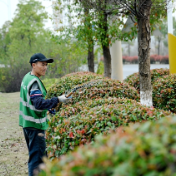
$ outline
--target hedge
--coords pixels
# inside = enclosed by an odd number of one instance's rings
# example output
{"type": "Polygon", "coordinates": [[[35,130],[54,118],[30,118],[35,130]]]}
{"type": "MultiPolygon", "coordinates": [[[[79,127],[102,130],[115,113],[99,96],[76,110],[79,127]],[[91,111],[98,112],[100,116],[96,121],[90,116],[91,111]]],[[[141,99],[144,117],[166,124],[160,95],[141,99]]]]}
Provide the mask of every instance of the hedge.
{"type": "MultiPolygon", "coordinates": [[[[156,109],[157,108],[173,112],[174,113],[176,113],[176,91],[175,87],[176,83],[176,75],[169,75],[169,69],[155,69],[151,70],[151,79],[152,85],[153,91],[152,89],[153,105],[156,109]]],[[[139,86],[139,74],[137,73],[135,73],[131,75],[124,81],[130,84],[128,85],[134,86],[138,91],[138,92],[140,91],[139,86]]]]}
{"type": "Polygon", "coordinates": [[[125,98],[134,99],[139,102],[139,95],[137,91],[134,87],[129,86],[127,83],[123,83],[117,80],[107,79],[109,78],[104,78],[103,76],[95,74],[88,72],[85,73],[83,72],[80,73],[76,73],[72,75],[65,75],[67,76],[61,78],[58,82],[51,87],[48,91],[46,98],[50,98],[54,96],[58,96],[70,90],[76,86],[79,86],[84,84],[94,82],[92,83],[95,83],[88,87],[83,89],[79,89],[77,92],[73,93],[72,97],[73,97],[69,104],[73,104],[79,101],[84,101],[88,99],[93,99],[102,97],[103,98],[114,97],[125,98]]]}
{"type": "Polygon", "coordinates": [[[41,166],[42,171],[39,176],[49,176],[53,175],[64,176],[157,176],[176,176],[176,140],[175,131],[176,121],[176,117],[167,117],[156,121],[134,124],[124,128],[118,128],[116,132],[109,134],[111,135],[104,136],[100,135],[96,136],[95,142],[91,145],[85,145],[77,148],[75,152],[70,152],[66,155],[58,159],[56,159],[51,162],[47,160],[45,161],[46,165],[41,166]]]}
{"type": "Polygon", "coordinates": [[[173,75],[167,75],[161,78],[154,82],[153,87],[153,105],[157,108],[166,110],[170,110],[172,112],[176,113],[176,80],[176,76],[175,74],[173,75]]]}
{"type": "Polygon", "coordinates": [[[135,100],[115,98],[102,99],[97,99],[78,102],[70,106],[66,106],[62,108],[56,115],[52,117],[49,123],[49,128],[46,133],[47,140],[47,149],[49,157],[58,157],[66,153],[71,150],[74,150],[76,146],[86,144],[94,141],[95,136],[100,133],[105,134],[109,133],[110,129],[114,129],[121,125],[125,126],[129,124],[129,123],[146,121],[147,120],[157,120],[170,114],[170,112],[161,111],[153,108],[149,108],[141,105],[137,102],[135,100]]]}
{"type": "Polygon", "coordinates": [[[50,98],[54,96],[58,96],[73,88],[77,85],[78,85],[91,81],[100,80],[104,78],[102,77],[104,76],[100,75],[90,72],[77,72],[75,73],[69,74],[59,79],[58,79],[56,83],[52,85],[48,91],[46,98],[50,98]]]}
{"type": "MultiPolygon", "coordinates": [[[[161,55],[151,55],[150,58],[150,63],[153,64],[157,63],[164,64],[169,64],[169,59],[168,55],[163,56],[161,55]]],[[[126,63],[129,64],[138,64],[138,56],[123,56],[123,63],[126,64],[126,63]]]]}
{"type": "MultiPolygon", "coordinates": [[[[152,85],[154,83],[156,79],[160,78],[166,75],[169,75],[169,69],[165,69],[161,68],[162,69],[152,69],[151,72],[151,81],[152,85]]],[[[139,77],[139,73],[135,73],[127,77],[124,81],[125,82],[129,84],[129,85],[135,87],[139,92],[140,90],[139,77]]]]}

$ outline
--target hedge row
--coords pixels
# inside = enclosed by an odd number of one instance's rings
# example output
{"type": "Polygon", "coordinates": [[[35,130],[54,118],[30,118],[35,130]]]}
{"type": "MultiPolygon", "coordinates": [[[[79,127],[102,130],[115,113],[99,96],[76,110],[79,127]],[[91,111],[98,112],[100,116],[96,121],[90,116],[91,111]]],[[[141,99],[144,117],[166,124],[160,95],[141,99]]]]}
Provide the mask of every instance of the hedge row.
{"type": "Polygon", "coordinates": [[[175,74],[173,75],[167,75],[159,79],[157,79],[157,81],[153,83],[153,105],[157,108],[165,110],[170,110],[172,112],[176,113],[176,80],[176,76],[175,74]]]}
{"type": "MultiPolygon", "coordinates": [[[[153,90],[152,89],[153,105],[156,109],[157,108],[173,112],[174,113],[176,113],[176,91],[175,87],[176,83],[176,75],[169,75],[169,69],[154,69],[152,70],[151,71],[151,79],[153,90]]],[[[138,91],[138,92],[140,91],[139,84],[139,74],[137,73],[135,73],[131,75],[124,81],[126,82],[130,85],[135,87],[138,91]]]]}
{"type": "Polygon", "coordinates": [[[46,161],[46,166],[40,167],[44,170],[40,174],[40,176],[49,176],[53,175],[64,176],[157,176],[176,176],[176,139],[175,135],[176,117],[167,117],[161,119],[157,121],[150,122],[146,122],[143,124],[135,124],[125,128],[118,128],[116,132],[111,134],[107,136],[98,135],[92,145],[87,145],[77,148],[76,151],[68,153],[68,154],[52,161],[46,161]]]}
{"type": "MultiPolygon", "coordinates": [[[[152,69],[151,72],[151,81],[152,85],[154,83],[156,79],[160,78],[166,75],[169,75],[169,69],[165,69],[161,68],[162,69],[152,69]]],[[[131,86],[135,87],[135,90],[136,88],[139,92],[140,90],[139,75],[139,73],[135,73],[127,77],[127,78],[123,81],[129,84],[131,86]]]]}
{"type": "MultiPolygon", "coordinates": [[[[168,55],[164,56],[158,55],[151,55],[150,58],[150,63],[153,64],[157,63],[164,64],[169,64],[169,59],[168,55]]],[[[137,64],[138,62],[138,56],[123,56],[123,63],[137,64]]]]}
{"type": "MultiPolygon", "coordinates": [[[[87,100],[104,99],[103,101],[110,97],[115,97],[133,99],[139,101],[139,95],[135,88],[130,86],[126,83],[121,83],[121,82],[102,77],[102,76],[88,72],[77,72],[79,73],[70,74],[63,77],[55,84],[50,88],[47,94],[47,98],[50,98],[54,96],[58,96],[75,87],[76,86],[92,83],[91,86],[85,87],[87,88],[80,89],[72,95],[72,98],[68,104],[62,104],[62,106],[55,109],[60,110],[51,120],[49,124],[49,129],[47,132],[47,136],[48,150],[49,156],[57,157],[65,153],[81,143],[81,141],[72,141],[71,145],[67,145],[70,141],[67,134],[68,130],[72,128],[70,125],[66,131],[65,126],[65,118],[71,116],[70,119],[74,115],[74,119],[79,119],[78,123],[83,123],[81,119],[85,119],[85,123],[89,123],[91,125],[95,123],[95,120],[91,119],[89,120],[85,118],[80,117],[80,114],[85,117],[87,117],[88,112],[85,113],[84,111],[89,105],[87,104],[87,100]],[[55,139],[54,134],[58,134],[60,128],[63,135],[61,138],[56,137],[55,139]],[[77,110],[78,106],[79,107],[83,106],[82,110],[77,110]],[[71,108],[72,114],[69,114],[69,109],[71,108]],[[63,109],[66,112],[63,115],[63,109]],[[73,114],[73,110],[76,114],[73,114]],[[80,106],[77,105],[80,104],[80,106]]],[[[89,140],[88,138],[82,143],[89,142],[94,139],[94,130],[89,135],[89,140]]],[[[116,126],[120,125],[121,122],[119,118],[119,123],[115,122],[116,126]]],[[[103,125],[100,131],[99,129],[97,133],[103,132],[103,125]]],[[[109,126],[106,127],[105,132],[111,127],[109,126]]],[[[111,118],[107,121],[110,125],[111,118]]],[[[73,134],[70,132],[70,137],[73,134]]],[[[92,101],[91,105],[94,102],[92,101]]],[[[97,105],[96,109],[99,106],[97,105]]],[[[68,122],[66,119],[66,123],[68,122]]],[[[93,127],[89,127],[92,128],[93,130],[93,127]]]]}
{"type": "Polygon", "coordinates": [[[108,79],[96,74],[90,73],[86,73],[82,72],[74,75],[68,75],[62,78],[55,84],[50,88],[47,94],[46,98],[50,98],[54,96],[58,96],[72,89],[77,86],[80,86],[85,84],[90,85],[88,84],[92,85],[82,89],[80,89],[79,90],[72,94],[72,98],[69,104],[73,104],[77,102],[89,99],[93,99],[102,97],[103,98],[113,97],[126,98],[133,99],[137,101],[139,101],[139,95],[137,91],[134,87],[130,86],[126,83],[123,83],[119,81],[115,80],[108,79]]]}
{"type": "Polygon", "coordinates": [[[104,78],[102,77],[104,76],[100,75],[90,72],[77,72],[75,73],[69,74],[57,80],[57,83],[53,84],[49,90],[48,90],[46,98],[50,98],[54,96],[58,96],[64,93],[66,93],[66,91],[70,90],[76,86],[77,85],[78,85],[91,81],[100,80],[104,78]]]}
{"type": "Polygon", "coordinates": [[[137,102],[133,100],[128,99],[112,98],[106,99],[97,99],[85,101],[78,102],[70,106],[66,106],[62,108],[56,115],[52,117],[49,123],[49,128],[46,133],[47,139],[47,148],[49,157],[58,157],[66,153],[71,150],[74,150],[76,146],[86,144],[94,141],[95,136],[100,133],[105,134],[109,133],[109,131],[118,127],[119,126],[126,126],[130,123],[136,122],[140,122],[148,120],[157,120],[170,114],[171,113],[151,108],[149,108],[141,105],[137,102]]]}

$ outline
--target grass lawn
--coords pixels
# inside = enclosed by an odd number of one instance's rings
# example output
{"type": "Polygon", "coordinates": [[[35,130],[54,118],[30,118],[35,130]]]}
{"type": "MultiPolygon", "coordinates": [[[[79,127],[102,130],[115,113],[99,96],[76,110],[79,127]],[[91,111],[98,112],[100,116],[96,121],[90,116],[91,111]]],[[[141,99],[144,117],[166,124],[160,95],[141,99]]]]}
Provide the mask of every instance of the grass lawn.
{"type": "Polygon", "coordinates": [[[26,144],[23,136],[23,132],[21,126],[20,128],[18,124],[19,104],[19,92],[15,92],[17,93],[0,93],[0,176],[27,176],[28,174],[27,164],[28,158],[28,152],[26,144]]]}

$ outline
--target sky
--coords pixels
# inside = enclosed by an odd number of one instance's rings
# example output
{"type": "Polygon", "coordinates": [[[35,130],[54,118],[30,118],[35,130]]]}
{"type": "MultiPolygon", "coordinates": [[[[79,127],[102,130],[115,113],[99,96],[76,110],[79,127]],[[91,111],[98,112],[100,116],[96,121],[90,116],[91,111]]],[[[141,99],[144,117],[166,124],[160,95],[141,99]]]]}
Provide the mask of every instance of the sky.
{"type": "MultiPolygon", "coordinates": [[[[6,21],[10,19],[12,20],[14,18],[14,14],[17,7],[17,5],[19,2],[19,0],[0,0],[0,29],[5,22],[6,21]],[[10,5],[10,6],[8,5],[9,3],[10,5]]],[[[42,2],[42,4],[45,8],[49,15],[52,16],[52,5],[51,7],[52,3],[51,0],[38,0],[42,2]]],[[[45,23],[45,27],[51,29],[49,30],[53,30],[53,27],[52,22],[53,21],[49,20],[45,23]]],[[[176,12],[172,15],[175,16],[176,16],[176,12]]]]}
{"type": "MultiPolygon", "coordinates": [[[[0,0],[0,27],[1,29],[3,25],[7,20],[11,19],[11,21],[14,17],[15,11],[17,7],[17,5],[19,2],[19,0],[0,0]],[[10,3],[10,7],[9,5],[10,3]]],[[[38,0],[41,1],[43,6],[44,6],[46,11],[47,11],[50,16],[52,16],[52,4],[51,0],[38,0]]],[[[49,29],[53,30],[52,22],[53,21],[49,20],[45,23],[45,27],[47,28],[51,28],[49,29]]]]}

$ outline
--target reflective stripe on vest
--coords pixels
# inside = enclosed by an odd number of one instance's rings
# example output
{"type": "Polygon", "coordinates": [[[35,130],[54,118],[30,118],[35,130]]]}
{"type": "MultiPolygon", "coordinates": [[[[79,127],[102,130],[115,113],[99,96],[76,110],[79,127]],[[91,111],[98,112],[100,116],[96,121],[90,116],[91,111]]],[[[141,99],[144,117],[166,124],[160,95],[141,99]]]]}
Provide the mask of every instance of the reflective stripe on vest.
{"type": "Polygon", "coordinates": [[[24,119],[28,121],[34,122],[37,123],[42,123],[46,122],[47,118],[48,117],[46,117],[39,119],[35,119],[34,117],[30,116],[24,115],[22,111],[19,112],[19,113],[23,118],[24,119]]]}
{"type": "Polygon", "coordinates": [[[24,106],[25,106],[31,109],[32,110],[39,112],[42,112],[44,110],[39,110],[35,108],[35,107],[31,105],[27,102],[23,101],[23,100],[20,96],[20,101],[23,105],[24,106]]]}

